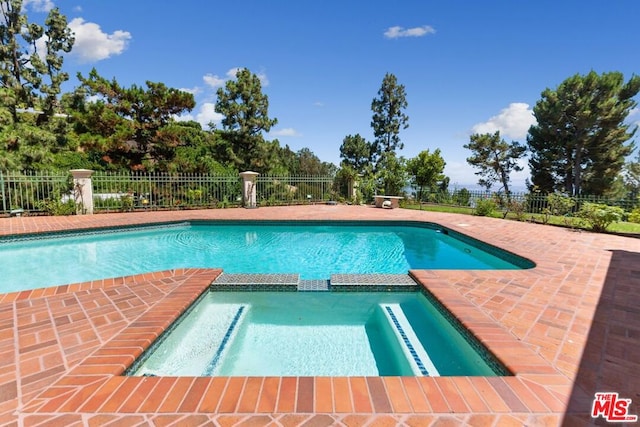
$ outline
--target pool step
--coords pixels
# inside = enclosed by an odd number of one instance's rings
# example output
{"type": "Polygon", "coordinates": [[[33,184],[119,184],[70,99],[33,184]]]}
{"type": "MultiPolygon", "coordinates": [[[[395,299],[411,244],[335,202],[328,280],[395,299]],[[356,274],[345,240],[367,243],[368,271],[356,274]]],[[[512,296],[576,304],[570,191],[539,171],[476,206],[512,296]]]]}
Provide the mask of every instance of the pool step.
{"type": "Polygon", "coordinates": [[[232,274],[224,273],[211,283],[211,289],[215,291],[260,291],[264,290],[273,291],[330,291],[353,292],[404,292],[417,291],[420,286],[407,274],[332,274],[329,280],[323,279],[306,280],[300,279],[299,274],[232,274]]]}
{"type": "Polygon", "coordinates": [[[232,274],[222,273],[216,280],[211,283],[211,289],[217,291],[252,291],[261,290],[284,291],[297,291],[300,279],[298,274],[232,274]]]}
{"type": "Polygon", "coordinates": [[[438,376],[440,375],[433,363],[427,352],[419,340],[399,304],[380,304],[385,316],[389,322],[411,367],[412,371],[419,376],[438,376]]]}
{"type": "Polygon", "coordinates": [[[330,278],[331,287],[334,291],[377,292],[385,292],[389,291],[404,292],[417,291],[419,288],[417,283],[407,274],[333,274],[330,278]]]}

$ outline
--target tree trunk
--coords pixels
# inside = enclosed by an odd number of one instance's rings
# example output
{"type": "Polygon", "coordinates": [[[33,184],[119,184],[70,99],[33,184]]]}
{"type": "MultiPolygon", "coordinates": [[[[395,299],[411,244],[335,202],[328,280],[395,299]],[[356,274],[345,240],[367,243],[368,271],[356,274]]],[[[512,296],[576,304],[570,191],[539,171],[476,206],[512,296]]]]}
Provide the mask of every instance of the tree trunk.
{"type": "Polygon", "coordinates": [[[504,169],[505,168],[501,168],[500,171],[502,184],[505,192],[507,196],[507,200],[509,203],[510,199],[510,192],[509,188],[508,183],[509,178],[504,169]]]}
{"type": "Polygon", "coordinates": [[[581,191],[581,165],[584,143],[579,140],[576,145],[573,166],[573,186],[571,194],[575,196],[579,195],[581,191]]]}

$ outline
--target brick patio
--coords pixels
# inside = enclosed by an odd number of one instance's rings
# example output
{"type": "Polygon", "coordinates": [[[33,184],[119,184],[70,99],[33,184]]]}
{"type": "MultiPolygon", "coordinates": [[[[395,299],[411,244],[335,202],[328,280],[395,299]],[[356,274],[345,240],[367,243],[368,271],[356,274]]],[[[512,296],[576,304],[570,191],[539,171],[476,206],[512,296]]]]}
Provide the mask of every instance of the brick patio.
{"type": "Polygon", "coordinates": [[[490,271],[415,270],[410,273],[472,331],[515,375],[510,377],[197,377],[124,377],[119,374],[222,272],[215,269],[183,269],[0,295],[0,425],[247,425],[319,426],[532,425],[584,425],[588,420],[595,391],[618,391],[622,397],[632,399],[631,413],[640,415],[640,239],[572,231],[555,227],[486,218],[399,209],[318,205],[309,206],[136,213],[62,217],[24,217],[0,219],[0,235],[196,219],[365,220],[409,220],[434,222],[531,259],[538,265],[530,270],[490,271]]]}

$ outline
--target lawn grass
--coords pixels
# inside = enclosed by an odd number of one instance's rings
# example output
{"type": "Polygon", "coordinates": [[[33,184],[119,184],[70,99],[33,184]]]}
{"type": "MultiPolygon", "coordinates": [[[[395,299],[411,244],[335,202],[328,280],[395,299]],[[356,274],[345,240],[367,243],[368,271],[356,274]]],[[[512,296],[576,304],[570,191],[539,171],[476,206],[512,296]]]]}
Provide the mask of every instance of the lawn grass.
{"type": "MultiPolygon", "coordinates": [[[[470,207],[429,204],[404,204],[402,208],[449,213],[455,213],[473,215],[474,210],[470,207]]],[[[579,218],[559,216],[549,216],[548,224],[552,225],[578,229],[587,229],[587,227],[581,222],[579,218]]],[[[634,234],[640,235],[640,224],[627,222],[619,222],[611,224],[607,229],[607,232],[615,233],[634,234]]],[[[526,221],[540,223],[544,223],[544,218],[542,214],[533,214],[527,213],[524,217],[526,221]]],[[[510,212],[505,219],[513,220],[517,220],[516,215],[510,212]]],[[[496,212],[492,217],[502,218],[502,213],[496,212]]]]}

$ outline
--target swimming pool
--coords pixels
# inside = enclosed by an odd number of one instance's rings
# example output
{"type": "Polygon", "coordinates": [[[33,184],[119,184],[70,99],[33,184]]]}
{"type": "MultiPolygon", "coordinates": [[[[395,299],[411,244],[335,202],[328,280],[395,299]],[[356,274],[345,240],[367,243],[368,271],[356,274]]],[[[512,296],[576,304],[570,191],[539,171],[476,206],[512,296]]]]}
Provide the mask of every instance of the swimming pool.
{"type": "Polygon", "coordinates": [[[515,269],[533,267],[529,261],[433,224],[384,222],[232,222],[217,222],[193,221],[149,226],[6,237],[0,238],[0,258],[3,263],[3,274],[0,292],[10,292],[180,268],[221,268],[227,273],[298,273],[302,279],[327,279],[331,274],[368,273],[406,274],[409,269],[515,269]]]}
{"type": "Polygon", "coordinates": [[[127,375],[182,376],[398,376],[505,375],[507,371],[486,353],[475,348],[428,300],[421,292],[364,293],[314,292],[207,292],[203,298],[128,370],[127,375]]]}

